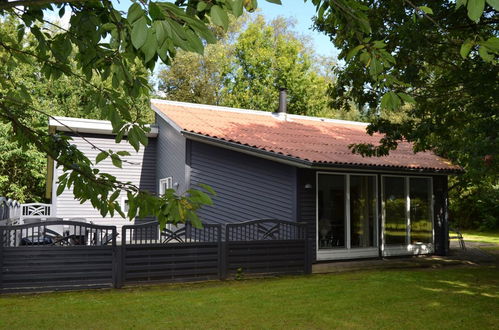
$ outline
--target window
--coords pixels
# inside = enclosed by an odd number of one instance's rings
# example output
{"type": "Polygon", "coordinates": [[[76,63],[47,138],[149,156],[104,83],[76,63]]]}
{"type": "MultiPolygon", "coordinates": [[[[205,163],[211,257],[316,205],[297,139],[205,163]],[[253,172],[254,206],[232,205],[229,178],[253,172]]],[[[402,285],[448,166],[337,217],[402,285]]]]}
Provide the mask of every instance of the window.
{"type": "Polygon", "coordinates": [[[127,214],[127,213],[129,209],[129,205],[127,197],[122,197],[121,200],[121,208],[124,213],[127,214]]]}
{"type": "Polygon", "coordinates": [[[404,245],[425,244],[432,243],[433,239],[433,229],[432,182],[430,178],[418,177],[384,176],[383,179],[384,229],[384,241],[386,245],[404,245]]]}
{"type": "Polygon", "coordinates": [[[173,188],[172,177],[168,177],[159,180],[159,194],[160,196],[164,194],[165,193],[167,189],[169,189],[173,188]]]}
{"type": "Polygon", "coordinates": [[[372,175],[321,173],[318,175],[317,206],[317,228],[318,250],[325,250],[331,249],[348,250],[359,248],[368,249],[377,247],[376,224],[377,218],[376,177],[372,175]]]}

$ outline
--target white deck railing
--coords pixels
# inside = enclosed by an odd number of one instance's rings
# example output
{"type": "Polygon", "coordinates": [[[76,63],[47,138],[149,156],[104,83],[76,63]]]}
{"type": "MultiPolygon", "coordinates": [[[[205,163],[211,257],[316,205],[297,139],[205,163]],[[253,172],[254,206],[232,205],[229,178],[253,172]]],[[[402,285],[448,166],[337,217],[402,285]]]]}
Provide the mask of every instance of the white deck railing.
{"type": "Polygon", "coordinates": [[[53,209],[51,204],[35,203],[30,203],[26,204],[21,204],[21,212],[20,217],[21,223],[25,222],[23,220],[27,218],[42,218],[53,217],[53,209]]]}

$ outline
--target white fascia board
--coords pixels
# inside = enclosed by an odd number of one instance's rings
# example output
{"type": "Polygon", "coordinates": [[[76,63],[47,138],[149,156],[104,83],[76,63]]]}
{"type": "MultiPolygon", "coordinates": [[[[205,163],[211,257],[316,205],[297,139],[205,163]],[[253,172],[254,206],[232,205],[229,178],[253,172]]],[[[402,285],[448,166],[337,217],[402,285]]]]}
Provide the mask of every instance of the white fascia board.
{"type": "MultiPolygon", "coordinates": [[[[113,133],[112,126],[110,121],[89,119],[85,119],[68,117],[51,117],[49,120],[49,127],[54,127],[57,131],[94,134],[115,135],[115,133],[113,133]]],[[[158,134],[158,128],[155,126],[146,125],[151,129],[149,133],[147,133],[147,137],[156,137],[158,134]]]]}

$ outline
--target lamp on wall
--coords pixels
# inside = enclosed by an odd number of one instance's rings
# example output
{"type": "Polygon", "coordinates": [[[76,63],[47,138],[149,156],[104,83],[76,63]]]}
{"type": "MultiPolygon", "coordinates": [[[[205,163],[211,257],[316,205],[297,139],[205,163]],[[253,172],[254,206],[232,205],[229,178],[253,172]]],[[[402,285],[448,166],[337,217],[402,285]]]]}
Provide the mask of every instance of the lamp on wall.
{"type": "Polygon", "coordinates": [[[307,189],[312,189],[312,184],[308,183],[306,184],[305,184],[304,188],[307,189]]]}

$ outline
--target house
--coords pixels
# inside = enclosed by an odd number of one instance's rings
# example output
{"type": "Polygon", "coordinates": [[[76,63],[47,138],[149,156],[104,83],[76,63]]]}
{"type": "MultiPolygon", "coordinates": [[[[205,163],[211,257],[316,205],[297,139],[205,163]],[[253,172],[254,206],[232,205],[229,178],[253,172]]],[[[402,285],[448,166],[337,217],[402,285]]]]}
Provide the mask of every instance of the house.
{"type": "MultiPolygon", "coordinates": [[[[307,223],[313,259],[318,261],[435,253],[444,255],[447,251],[447,176],[462,171],[459,167],[430,152],[413,153],[412,144],[404,142],[387,157],[364,157],[351,153],[348,146],[353,143],[378,143],[380,135],[369,136],[365,133],[366,123],[285,114],[285,104],[281,103],[280,111],[276,113],[158,100],[152,100],[152,108],[156,114],[156,122],[151,131],[149,145],[136,153],[125,143],[115,146],[109,123],[104,122],[65,118],[49,122],[53,130],[64,130],[71,127],[97,145],[114,150],[127,150],[131,152],[130,164],[124,164],[123,170],[113,168],[110,163],[99,164],[100,168],[152,192],[159,192],[171,186],[181,192],[200,183],[208,184],[217,192],[213,206],[204,207],[198,214],[205,223],[229,223],[261,218],[273,218],[307,223]]],[[[100,219],[99,214],[88,205],[81,206],[73,200],[69,190],[57,197],[52,187],[52,201],[58,217],[84,216],[100,223],[125,224],[125,219],[100,219]]],[[[73,141],[92,158],[98,154],[81,137],[75,136],[73,141]]],[[[53,178],[59,174],[55,168],[53,178]]]]}

